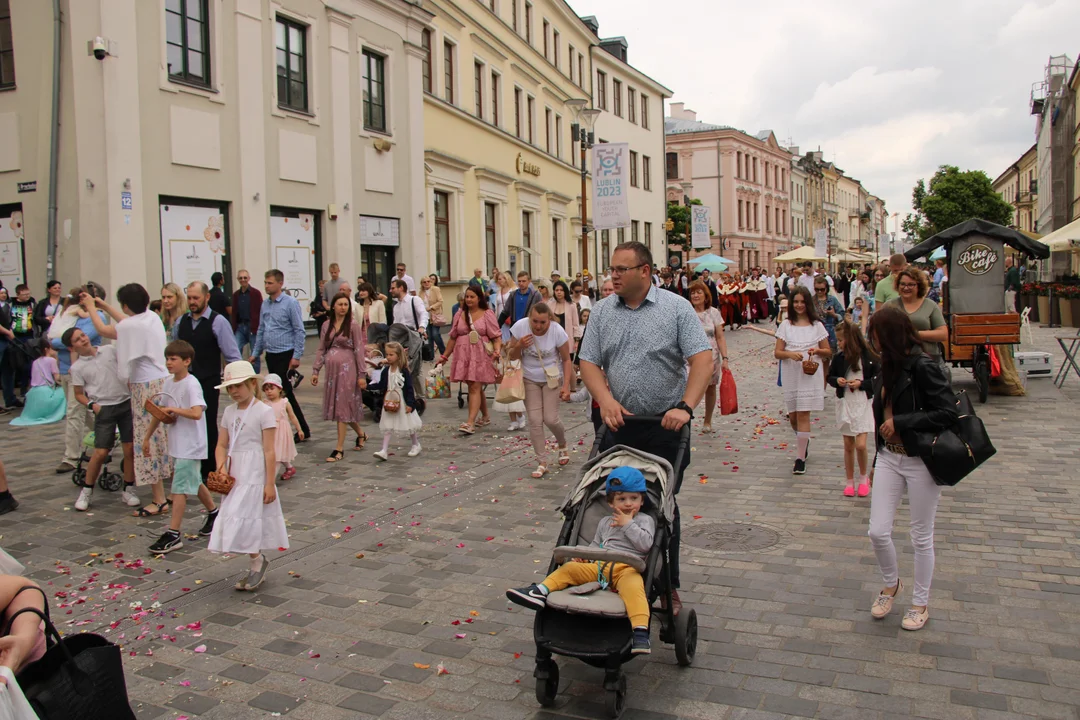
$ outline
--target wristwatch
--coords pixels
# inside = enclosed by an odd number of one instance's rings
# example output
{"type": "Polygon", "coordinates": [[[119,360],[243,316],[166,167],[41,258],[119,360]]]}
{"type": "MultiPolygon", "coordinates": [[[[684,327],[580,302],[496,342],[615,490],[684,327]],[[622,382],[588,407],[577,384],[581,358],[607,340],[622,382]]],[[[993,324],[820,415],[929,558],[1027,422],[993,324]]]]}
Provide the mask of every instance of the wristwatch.
{"type": "Polygon", "coordinates": [[[683,401],[680,401],[670,409],[678,409],[686,412],[692,420],[694,417],[693,409],[689,405],[683,401]]]}

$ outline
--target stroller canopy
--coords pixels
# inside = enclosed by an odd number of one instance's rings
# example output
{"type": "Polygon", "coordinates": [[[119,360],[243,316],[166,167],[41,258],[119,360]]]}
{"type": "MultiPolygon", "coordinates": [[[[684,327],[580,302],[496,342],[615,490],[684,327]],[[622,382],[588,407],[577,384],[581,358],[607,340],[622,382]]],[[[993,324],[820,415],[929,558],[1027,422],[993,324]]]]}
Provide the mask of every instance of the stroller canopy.
{"type": "Polygon", "coordinates": [[[616,468],[626,466],[634,467],[644,474],[647,484],[656,484],[660,485],[659,511],[668,522],[673,522],[675,506],[674,497],[674,475],[671,465],[663,458],[622,445],[616,445],[586,463],[580,480],[567,496],[559,510],[565,513],[585,499],[590,498],[595,492],[604,490],[606,476],[616,468]]]}

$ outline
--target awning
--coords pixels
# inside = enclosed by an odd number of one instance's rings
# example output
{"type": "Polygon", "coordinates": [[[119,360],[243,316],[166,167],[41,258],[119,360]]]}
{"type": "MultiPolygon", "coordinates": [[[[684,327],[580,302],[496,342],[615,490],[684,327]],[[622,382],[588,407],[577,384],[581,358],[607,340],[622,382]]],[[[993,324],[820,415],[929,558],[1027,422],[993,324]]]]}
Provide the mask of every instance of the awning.
{"type": "Polygon", "coordinates": [[[1076,251],[1080,251],[1080,220],[1076,220],[1061,228],[1043,237],[1042,242],[1048,246],[1052,252],[1060,252],[1072,250],[1076,251]]]}
{"type": "Polygon", "coordinates": [[[953,242],[973,234],[981,234],[995,238],[1016,249],[1036,258],[1044,259],[1050,256],[1050,248],[1043,242],[1033,240],[1021,232],[982,219],[972,219],[956,225],[935,235],[905,252],[905,256],[909,262],[924,256],[928,257],[935,250],[944,246],[950,247],[953,242]]]}

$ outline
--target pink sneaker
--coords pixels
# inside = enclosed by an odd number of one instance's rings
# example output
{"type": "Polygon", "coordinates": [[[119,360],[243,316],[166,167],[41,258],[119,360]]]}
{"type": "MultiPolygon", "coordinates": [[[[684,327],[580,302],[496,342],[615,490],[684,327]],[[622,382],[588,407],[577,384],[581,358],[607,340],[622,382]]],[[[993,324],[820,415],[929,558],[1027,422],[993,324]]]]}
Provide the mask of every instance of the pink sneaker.
{"type": "Polygon", "coordinates": [[[870,492],[870,487],[869,483],[864,481],[859,484],[857,493],[858,497],[866,497],[870,492]]]}
{"type": "Polygon", "coordinates": [[[845,497],[854,497],[856,492],[855,488],[853,483],[849,483],[845,488],[843,493],[845,497]]]}

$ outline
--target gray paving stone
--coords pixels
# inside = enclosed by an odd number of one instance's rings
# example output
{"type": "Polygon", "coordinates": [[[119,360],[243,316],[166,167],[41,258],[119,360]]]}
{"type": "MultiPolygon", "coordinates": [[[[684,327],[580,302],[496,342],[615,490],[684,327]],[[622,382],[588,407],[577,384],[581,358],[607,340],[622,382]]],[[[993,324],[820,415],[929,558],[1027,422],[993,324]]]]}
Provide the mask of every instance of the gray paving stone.
{"type": "Polygon", "coordinates": [[[754,709],[758,708],[761,703],[763,697],[763,693],[746,691],[733,688],[718,687],[709,692],[708,701],[714,703],[754,709]]]}
{"type": "Polygon", "coordinates": [[[953,689],[950,694],[950,698],[951,702],[962,705],[1004,712],[1008,712],[1008,705],[1007,698],[1002,695],[953,689]]]}
{"type": "Polygon", "coordinates": [[[206,618],[206,622],[232,627],[238,625],[248,619],[244,616],[226,612],[218,612],[206,618]]]}
{"type": "Polygon", "coordinates": [[[136,672],[136,674],[155,680],[163,681],[167,681],[184,673],[183,669],[162,663],[153,663],[153,664],[136,672]]]}
{"type": "Polygon", "coordinates": [[[383,689],[386,683],[383,679],[361,673],[350,673],[337,680],[335,684],[354,690],[362,691],[366,693],[374,693],[383,689]]]}
{"type": "Polygon", "coordinates": [[[175,697],[166,705],[182,712],[198,715],[202,715],[207,713],[219,704],[219,701],[189,692],[185,692],[175,697]]]}
{"type": "Polygon", "coordinates": [[[381,716],[396,705],[396,702],[383,697],[379,697],[361,692],[357,692],[339,703],[339,707],[373,716],[381,716]]]}
{"type": "Polygon", "coordinates": [[[1014,680],[1027,683],[1034,683],[1046,685],[1050,684],[1047,675],[1045,671],[1028,668],[994,665],[993,672],[994,677],[1010,680],[1014,680]]]}
{"type": "Polygon", "coordinates": [[[932,643],[922,643],[919,648],[919,653],[941,657],[954,658],[964,660],[972,660],[974,657],[974,651],[969,647],[952,644],[932,643]]]}
{"type": "Polygon", "coordinates": [[[375,658],[385,658],[389,657],[395,653],[396,648],[364,641],[357,641],[350,646],[350,651],[357,654],[375,658]]]}
{"type": "Polygon", "coordinates": [[[262,646],[264,650],[285,655],[297,655],[307,650],[309,646],[305,644],[278,638],[262,646]]]}
{"type": "Polygon", "coordinates": [[[777,712],[792,716],[812,718],[816,716],[818,708],[817,702],[788,697],[765,694],[762,708],[767,711],[777,712]]]}
{"type": "Polygon", "coordinates": [[[248,705],[275,714],[285,715],[289,713],[305,702],[302,698],[287,695],[271,691],[266,691],[248,701],[248,705]]]}
{"type": "Polygon", "coordinates": [[[219,676],[249,684],[254,684],[270,673],[267,671],[247,665],[241,664],[235,664],[217,673],[219,676]]]}
{"type": "Polygon", "coordinates": [[[421,683],[433,674],[432,669],[423,669],[397,664],[393,664],[381,672],[384,677],[414,683],[421,683]]]}

